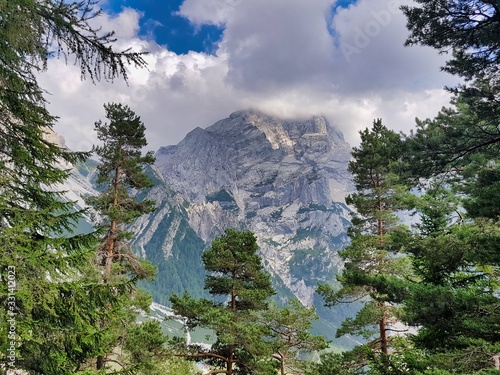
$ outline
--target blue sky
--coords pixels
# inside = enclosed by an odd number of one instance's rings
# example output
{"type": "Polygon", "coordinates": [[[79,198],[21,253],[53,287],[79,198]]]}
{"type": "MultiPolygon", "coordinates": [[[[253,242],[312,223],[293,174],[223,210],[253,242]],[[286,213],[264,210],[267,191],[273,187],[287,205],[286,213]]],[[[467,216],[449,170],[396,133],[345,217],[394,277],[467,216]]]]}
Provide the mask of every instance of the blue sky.
{"type": "Polygon", "coordinates": [[[222,35],[223,28],[212,25],[203,25],[198,27],[189,22],[186,18],[176,14],[184,0],[108,0],[103,9],[108,12],[114,14],[121,12],[124,6],[135,9],[144,14],[140,21],[140,36],[147,38],[153,38],[158,44],[167,46],[169,50],[179,54],[184,54],[191,50],[199,52],[213,53],[222,35]]]}
{"type": "Polygon", "coordinates": [[[40,78],[42,86],[52,94],[48,98],[50,111],[61,118],[56,130],[64,136],[69,147],[76,150],[87,150],[97,143],[93,129],[94,122],[104,117],[103,103],[118,102],[128,105],[144,120],[151,149],[180,142],[195,127],[206,127],[238,110],[253,108],[282,118],[306,118],[316,115],[324,115],[331,125],[341,131],[352,146],[359,142],[358,131],[370,126],[375,118],[381,118],[389,128],[407,132],[415,126],[415,118],[434,117],[441,107],[449,103],[449,95],[442,88],[456,83],[453,77],[440,71],[446,57],[429,48],[403,46],[407,35],[406,20],[399,7],[414,0],[101,0],[104,13],[96,22],[105,31],[116,30],[116,48],[147,52],[148,69],[130,68],[128,85],[119,80],[95,85],[87,81],[81,81],[78,69],[62,59],[51,60],[47,71],[40,78]]]}

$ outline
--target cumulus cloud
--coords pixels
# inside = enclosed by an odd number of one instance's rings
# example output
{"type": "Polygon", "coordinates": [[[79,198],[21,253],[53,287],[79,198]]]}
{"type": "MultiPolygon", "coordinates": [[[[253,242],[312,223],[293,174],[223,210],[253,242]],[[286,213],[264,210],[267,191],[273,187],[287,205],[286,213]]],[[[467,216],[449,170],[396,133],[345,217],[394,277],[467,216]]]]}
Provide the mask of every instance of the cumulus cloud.
{"type": "Polygon", "coordinates": [[[198,25],[209,24],[218,26],[222,26],[230,19],[235,8],[241,4],[243,0],[211,0],[207,1],[193,0],[185,0],[181,6],[178,14],[185,17],[190,20],[193,24],[198,25]]]}
{"type": "Polygon", "coordinates": [[[297,0],[276,0],[271,2],[264,0],[254,0],[250,2],[243,2],[234,10],[233,17],[228,21],[221,49],[228,55],[228,80],[235,86],[246,90],[270,92],[292,88],[303,83],[310,83],[321,87],[325,74],[332,65],[334,49],[333,41],[328,31],[325,15],[329,7],[329,1],[323,0],[308,2],[297,0]]]}
{"type": "Polygon", "coordinates": [[[397,7],[405,0],[360,0],[346,8],[336,7],[334,0],[301,0],[185,0],[178,13],[197,25],[207,24],[224,25],[224,34],[215,55],[195,52],[179,55],[151,41],[138,38],[140,12],[126,8],[115,17],[104,16],[99,21],[105,30],[115,29],[120,40],[118,47],[151,52],[147,55],[148,69],[131,68],[129,86],[122,82],[93,84],[79,79],[79,71],[60,60],[50,60],[48,71],[40,76],[40,84],[51,92],[49,109],[61,118],[56,130],[66,138],[68,146],[77,149],[88,149],[96,140],[93,131],[93,122],[104,117],[103,102],[120,102],[128,105],[145,121],[150,149],[179,142],[189,131],[198,126],[205,127],[239,109],[253,108],[286,118],[303,118],[318,114],[326,116],[331,124],[339,128],[352,145],[358,142],[358,130],[370,126],[374,118],[382,118],[389,128],[408,131],[413,127],[415,117],[433,117],[442,106],[448,103],[449,97],[442,87],[455,84],[454,78],[441,72],[439,68],[445,60],[433,50],[420,47],[405,48],[403,44],[406,36],[405,19],[397,7]]]}
{"type": "Polygon", "coordinates": [[[335,32],[335,37],[340,55],[335,63],[336,67],[335,71],[343,72],[335,77],[337,84],[342,92],[357,95],[361,93],[375,91],[380,92],[395,91],[402,89],[409,91],[418,91],[443,86],[451,82],[449,76],[440,72],[439,68],[444,62],[444,57],[437,54],[433,49],[421,47],[404,48],[404,43],[408,32],[405,26],[406,20],[399,7],[404,1],[392,0],[363,0],[346,9],[339,10],[332,20],[332,28],[335,32]]]}

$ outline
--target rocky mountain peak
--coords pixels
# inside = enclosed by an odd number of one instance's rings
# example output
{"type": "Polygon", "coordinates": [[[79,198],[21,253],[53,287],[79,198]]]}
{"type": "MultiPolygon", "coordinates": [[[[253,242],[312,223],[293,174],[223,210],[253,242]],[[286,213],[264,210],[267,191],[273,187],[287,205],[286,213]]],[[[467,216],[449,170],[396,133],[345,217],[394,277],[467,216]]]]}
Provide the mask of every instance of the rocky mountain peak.
{"type": "MultiPolygon", "coordinates": [[[[228,227],[248,229],[254,232],[258,239],[265,265],[283,287],[293,293],[304,303],[311,304],[316,283],[335,270],[341,260],[336,253],[347,241],[348,209],[344,202],[345,195],[351,190],[351,182],[347,167],[350,156],[350,148],[339,131],[332,128],[324,117],[315,116],[305,120],[284,120],[253,110],[237,111],[205,129],[197,128],[190,132],[178,145],[161,148],[156,155],[156,166],[166,184],[185,200],[185,215],[190,227],[206,244],[228,227]]],[[[165,238],[174,238],[176,234],[168,227],[165,238]]],[[[150,233],[143,238],[153,238],[150,233]]]]}
{"type": "Polygon", "coordinates": [[[233,112],[228,118],[219,121],[205,129],[197,128],[190,132],[178,145],[161,148],[157,154],[157,165],[173,184],[174,188],[184,193],[188,199],[203,202],[205,196],[224,186],[231,189],[237,180],[279,173],[282,178],[284,165],[299,165],[305,161],[309,166],[326,164],[331,165],[337,163],[344,164],[348,161],[350,148],[339,132],[331,128],[323,117],[316,116],[304,121],[292,121],[282,120],[253,110],[233,112]]]}

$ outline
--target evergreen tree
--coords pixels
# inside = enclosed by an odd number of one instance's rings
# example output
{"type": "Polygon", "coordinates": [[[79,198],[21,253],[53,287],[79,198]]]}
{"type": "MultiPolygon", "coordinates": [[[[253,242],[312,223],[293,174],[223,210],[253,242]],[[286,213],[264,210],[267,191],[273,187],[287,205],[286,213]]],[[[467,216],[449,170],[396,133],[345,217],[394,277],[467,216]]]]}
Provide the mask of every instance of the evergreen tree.
{"type": "Polygon", "coordinates": [[[467,194],[467,198],[463,202],[464,207],[467,211],[469,217],[488,219],[497,221],[500,216],[500,202],[498,198],[500,194],[500,163],[492,161],[475,172],[469,172],[466,176],[472,175],[470,179],[467,179],[461,190],[467,194]]]}
{"type": "Polygon", "coordinates": [[[500,45],[498,41],[500,30],[500,7],[496,1],[483,1],[449,0],[437,1],[415,0],[417,6],[401,6],[408,20],[407,25],[411,33],[406,43],[408,45],[420,44],[433,47],[443,53],[453,52],[444,69],[452,74],[465,78],[466,82],[448,90],[455,94],[452,103],[455,108],[443,109],[434,120],[418,121],[417,132],[409,138],[409,153],[414,172],[417,177],[443,172],[450,169],[459,170],[473,162],[477,165],[477,154],[486,156],[482,161],[497,160],[500,150],[500,130],[498,126],[500,119],[500,74],[500,45]]]}
{"type": "Polygon", "coordinates": [[[48,58],[54,57],[54,46],[59,55],[73,58],[81,68],[83,77],[112,79],[121,75],[126,76],[126,64],[131,62],[143,67],[144,61],[139,53],[117,52],[112,47],[113,39],[112,34],[99,35],[99,30],[89,25],[100,13],[92,9],[96,2],[92,1],[71,2],[43,0],[2,0],[0,4],[0,239],[2,250],[0,267],[3,281],[0,291],[0,350],[2,369],[13,368],[23,369],[31,373],[66,374],[74,371],[98,350],[99,331],[95,324],[100,319],[96,311],[103,299],[114,301],[109,289],[99,284],[89,259],[97,240],[91,235],[70,235],[82,213],[57,190],[57,186],[67,178],[69,172],[63,169],[61,161],[72,163],[83,159],[85,154],[71,152],[49,142],[44,135],[50,131],[56,120],[46,109],[42,90],[37,83],[35,72],[45,69],[48,58]]]}
{"type": "Polygon", "coordinates": [[[309,331],[312,326],[312,321],[318,319],[314,307],[303,306],[298,300],[293,299],[283,308],[278,307],[275,303],[270,303],[268,308],[260,313],[260,319],[262,323],[268,330],[266,335],[272,346],[273,352],[272,358],[279,362],[279,370],[281,375],[300,373],[301,361],[296,357],[324,349],[328,346],[323,337],[312,335],[309,331]]]}
{"type": "Polygon", "coordinates": [[[415,180],[449,172],[458,173],[463,171],[467,167],[476,171],[492,160],[497,160],[500,153],[500,130],[497,125],[500,120],[500,108],[498,101],[500,86],[492,86],[491,82],[479,81],[463,92],[455,92],[455,98],[451,101],[454,107],[441,109],[435,119],[417,120],[417,129],[406,138],[404,156],[410,173],[415,180]],[[483,100],[488,97],[497,100],[483,100]]]}
{"type": "Polygon", "coordinates": [[[500,7],[497,1],[483,0],[442,0],[438,1],[414,0],[417,6],[402,5],[403,11],[407,17],[407,27],[411,33],[405,45],[420,44],[433,47],[443,53],[453,52],[452,57],[445,66],[445,70],[453,74],[459,75],[469,79],[482,75],[498,76],[500,61],[500,45],[498,39],[500,31],[500,7]]]}
{"type": "Polygon", "coordinates": [[[154,162],[153,154],[142,155],[141,150],[147,143],[145,136],[145,127],[140,118],[127,106],[113,103],[104,105],[109,123],[95,122],[95,128],[103,145],[94,147],[95,152],[100,158],[97,180],[98,186],[102,189],[99,195],[85,199],[97,212],[101,220],[97,227],[103,235],[96,255],[97,265],[102,272],[102,283],[111,286],[116,292],[117,301],[104,307],[100,327],[103,333],[103,338],[100,350],[102,354],[97,357],[96,369],[103,369],[110,365],[119,365],[122,370],[139,369],[148,372],[154,370],[154,362],[165,356],[164,344],[165,340],[157,323],[150,322],[138,325],[139,308],[147,315],[151,299],[135,287],[138,280],[153,277],[155,268],[148,262],[140,259],[133,254],[130,243],[134,233],[124,227],[144,214],[152,212],[155,208],[152,201],[144,200],[140,201],[137,196],[153,185],[142,168],[154,162]]]}
{"type": "Polygon", "coordinates": [[[154,157],[150,151],[144,157],[140,151],[147,143],[145,136],[145,127],[140,118],[127,106],[121,104],[111,103],[104,106],[109,123],[95,122],[95,128],[103,145],[95,147],[95,152],[100,158],[98,169],[97,183],[103,190],[99,196],[87,198],[87,202],[98,212],[103,219],[99,226],[106,231],[97,257],[99,264],[103,266],[104,283],[108,282],[112,276],[112,264],[120,264],[119,275],[128,272],[133,272],[133,276],[148,277],[151,271],[145,262],[141,262],[133,254],[128,242],[134,234],[125,229],[125,225],[130,224],[139,217],[155,210],[154,202],[147,200],[139,200],[129,192],[133,189],[137,194],[152,186],[152,182],[142,168],[154,162],[154,157]]]}
{"type": "Polygon", "coordinates": [[[399,185],[397,176],[394,172],[398,166],[401,153],[401,141],[399,135],[387,129],[379,119],[374,122],[371,130],[367,129],[361,132],[361,145],[352,152],[353,158],[349,165],[349,170],[353,173],[356,190],[346,201],[354,206],[356,210],[349,233],[352,243],[339,254],[345,261],[345,269],[337,278],[342,286],[337,292],[327,285],[319,285],[318,292],[324,297],[326,305],[331,306],[340,303],[349,303],[360,300],[364,305],[354,319],[348,318],[337,332],[337,336],[349,333],[361,335],[367,338],[377,338],[369,343],[372,351],[381,353],[382,360],[387,363],[390,345],[390,341],[387,333],[394,329],[389,326],[395,322],[397,307],[394,303],[400,301],[405,292],[404,278],[409,271],[407,259],[396,252],[390,234],[396,229],[398,220],[395,212],[403,206],[401,199],[404,189],[399,185]]]}
{"type": "Polygon", "coordinates": [[[443,194],[443,188],[430,190],[424,197],[433,210],[417,205],[422,221],[416,232],[402,240],[408,253],[412,256],[414,268],[420,280],[410,286],[410,292],[404,303],[404,317],[407,322],[421,327],[413,340],[416,348],[427,351],[420,361],[420,369],[432,368],[429,373],[455,373],[472,374],[493,368],[493,358],[498,351],[498,321],[495,310],[498,305],[498,254],[500,210],[496,199],[500,191],[498,172],[500,150],[499,53],[498,34],[500,30],[499,2],[450,0],[435,2],[417,0],[418,7],[403,6],[411,34],[406,44],[421,44],[433,47],[441,51],[452,50],[454,54],[444,67],[446,71],[465,78],[466,83],[450,90],[454,95],[453,108],[443,109],[434,120],[419,121],[417,131],[409,136],[406,141],[410,171],[416,180],[433,176],[432,180],[441,180],[452,193],[443,194]],[[453,193],[464,198],[460,203],[466,210],[458,209],[454,215],[448,197],[453,193]],[[452,221],[453,216],[464,219],[452,221]]]}
{"type": "Polygon", "coordinates": [[[416,282],[409,284],[409,291],[404,301],[402,317],[408,324],[419,327],[418,332],[410,338],[414,344],[411,350],[421,350],[425,353],[415,365],[421,369],[432,368],[463,374],[470,374],[493,368],[492,356],[500,350],[500,320],[495,312],[499,301],[497,293],[500,283],[498,269],[498,247],[500,231],[497,222],[488,219],[464,220],[465,213],[458,210],[459,201],[454,194],[438,185],[430,188],[422,197],[416,198],[416,205],[421,217],[421,222],[415,227],[416,231],[409,233],[400,239],[407,253],[411,255],[414,269],[417,277],[416,282]]]}
{"type": "Polygon", "coordinates": [[[190,353],[181,355],[191,358],[205,358],[215,369],[210,373],[237,374],[248,374],[255,373],[256,363],[260,356],[267,352],[267,346],[263,341],[264,327],[260,324],[254,312],[265,309],[267,299],[275,293],[268,274],[264,270],[257,252],[258,248],[254,235],[250,232],[239,232],[229,228],[224,234],[213,241],[211,247],[204,252],[203,259],[206,269],[209,273],[205,281],[205,287],[213,297],[222,302],[217,302],[206,299],[194,300],[187,293],[180,297],[174,293],[171,297],[172,307],[176,314],[185,317],[189,328],[200,326],[213,330],[217,337],[216,343],[207,351],[194,347],[190,353]]]}

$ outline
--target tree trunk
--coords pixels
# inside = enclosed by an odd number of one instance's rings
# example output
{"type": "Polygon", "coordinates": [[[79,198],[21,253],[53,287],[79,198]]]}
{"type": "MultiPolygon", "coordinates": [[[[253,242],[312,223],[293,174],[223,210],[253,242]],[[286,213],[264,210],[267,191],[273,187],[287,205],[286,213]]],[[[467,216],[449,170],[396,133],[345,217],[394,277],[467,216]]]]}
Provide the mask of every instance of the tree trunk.
{"type": "Polygon", "coordinates": [[[234,349],[232,345],[230,345],[229,348],[229,354],[226,369],[227,370],[226,374],[231,375],[232,375],[233,371],[232,366],[233,368],[233,355],[234,349]]]}
{"type": "Polygon", "coordinates": [[[96,369],[99,370],[104,368],[105,364],[105,360],[104,356],[98,356],[96,362],[96,369]]]}
{"type": "MultiPolygon", "coordinates": [[[[106,284],[111,275],[111,267],[113,259],[113,255],[115,244],[115,234],[117,226],[116,220],[111,220],[110,227],[106,241],[105,250],[105,257],[106,255],[104,275],[103,280],[106,284]]],[[[120,181],[119,179],[120,171],[119,165],[115,169],[115,175],[113,183],[113,201],[112,206],[115,207],[118,205],[118,188],[120,181]]]]}
{"type": "Polygon", "coordinates": [[[379,322],[379,326],[381,343],[381,352],[386,355],[388,355],[388,344],[386,327],[387,325],[387,319],[385,311],[384,311],[383,315],[379,322]]]}
{"type": "MultiPolygon", "coordinates": [[[[377,235],[380,237],[381,245],[383,245],[383,241],[382,237],[384,233],[383,226],[383,219],[380,217],[378,217],[377,222],[377,235]]],[[[380,215],[383,211],[383,198],[380,194],[378,190],[377,193],[377,209],[380,215]]],[[[377,189],[381,187],[380,177],[378,174],[377,177],[375,185],[375,189],[377,189]]]]}

